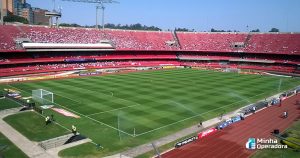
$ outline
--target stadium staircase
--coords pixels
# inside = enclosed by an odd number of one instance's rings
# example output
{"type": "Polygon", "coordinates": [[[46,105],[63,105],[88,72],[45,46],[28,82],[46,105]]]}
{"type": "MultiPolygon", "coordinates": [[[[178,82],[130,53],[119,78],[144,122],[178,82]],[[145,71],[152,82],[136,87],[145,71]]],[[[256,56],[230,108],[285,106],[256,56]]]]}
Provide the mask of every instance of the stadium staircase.
{"type": "Polygon", "coordinates": [[[39,145],[41,147],[45,150],[46,150],[59,147],[64,145],[67,144],[75,142],[81,140],[86,139],[86,137],[79,135],[74,136],[73,134],[69,134],[67,135],[66,135],[58,137],[44,141],[40,142],[39,145]]]}
{"type": "Polygon", "coordinates": [[[16,27],[19,31],[21,35],[21,38],[23,38],[27,37],[26,34],[19,25],[16,25],[16,27]]]}
{"type": "Polygon", "coordinates": [[[172,34],[173,37],[175,42],[176,42],[176,46],[180,49],[182,48],[179,40],[177,35],[176,31],[173,31],[172,34]]]}
{"type": "Polygon", "coordinates": [[[245,47],[247,47],[252,36],[252,35],[253,34],[249,33],[246,38],[244,43],[245,47]]]}

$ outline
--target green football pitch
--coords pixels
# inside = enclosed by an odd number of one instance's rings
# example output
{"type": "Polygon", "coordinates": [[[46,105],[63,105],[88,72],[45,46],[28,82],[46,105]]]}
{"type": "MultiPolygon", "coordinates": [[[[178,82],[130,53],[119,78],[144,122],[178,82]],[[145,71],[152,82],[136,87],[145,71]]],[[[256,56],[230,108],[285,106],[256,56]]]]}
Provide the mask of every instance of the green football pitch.
{"type": "Polygon", "coordinates": [[[104,148],[103,153],[110,153],[120,151],[170,134],[197,123],[200,120],[206,120],[234,110],[251,103],[272,95],[294,87],[300,84],[300,80],[296,78],[285,78],[268,76],[252,75],[243,75],[235,73],[224,73],[211,71],[190,69],[177,69],[175,70],[166,70],[139,72],[124,74],[115,74],[103,76],[31,82],[1,85],[0,89],[7,88],[15,89],[22,92],[23,96],[30,96],[32,90],[43,89],[54,93],[55,106],[66,110],[80,116],[80,118],[72,118],[63,116],[51,110],[46,110],[46,114],[54,114],[57,122],[63,126],[69,128],[72,124],[76,125],[80,133],[90,138],[96,143],[101,144],[104,148]]]}

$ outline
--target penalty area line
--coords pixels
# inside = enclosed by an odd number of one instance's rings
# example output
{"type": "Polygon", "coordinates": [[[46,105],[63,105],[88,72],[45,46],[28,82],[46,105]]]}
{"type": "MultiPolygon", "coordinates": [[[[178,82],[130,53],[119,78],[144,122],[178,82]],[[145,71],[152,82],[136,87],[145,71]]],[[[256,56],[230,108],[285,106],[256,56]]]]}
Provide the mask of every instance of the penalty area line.
{"type": "MultiPolygon", "coordinates": [[[[73,132],[71,130],[63,125],[56,121],[54,121],[55,124],[61,127],[70,132],[73,132]]],[[[97,146],[98,146],[103,149],[104,147],[99,144],[95,143],[92,139],[88,137],[88,139],[92,140],[88,143],[91,143],[97,146]]],[[[45,118],[45,116],[37,112],[34,113],[36,113],[42,117],[45,118]]]]}
{"type": "MultiPolygon", "coordinates": [[[[57,122],[58,121],[54,121],[54,123],[63,128],[70,132],[71,132],[71,130],[57,122]]],[[[47,117],[35,111],[34,112],[36,113],[42,117],[45,118],[47,117]]]]}
{"type": "MultiPolygon", "coordinates": [[[[116,128],[103,122],[97,120],[85,115],[71,109],[57,103],[53,102],[53,104],[57,105],[64,108],[65,109],[66,109],[75,113],[79,115],[89,119],[100,124],[108,127],[120,132],[132,137],[133,137],[135,136],[126,132],[116,128]]],[[[18,90],[28,93],[24,90],[20,89],[17,88],[18,90]]],[[[12,85],[8,85],[10,86],[13,88],[14,88],[16,87],[11,86],[12,85]]]]}
{"type": "Polygon", "coordinates": [[[114,127],[105,123],[90,117],[86,115],[80,113],[64,106],[57,103],[53,103],[60,106],[79,115],[80,115],[89,119],[102,125],[104,125],[113,129],[120,132],[130,136],[133,137],[133,135],[121,130],[114,127]]]}

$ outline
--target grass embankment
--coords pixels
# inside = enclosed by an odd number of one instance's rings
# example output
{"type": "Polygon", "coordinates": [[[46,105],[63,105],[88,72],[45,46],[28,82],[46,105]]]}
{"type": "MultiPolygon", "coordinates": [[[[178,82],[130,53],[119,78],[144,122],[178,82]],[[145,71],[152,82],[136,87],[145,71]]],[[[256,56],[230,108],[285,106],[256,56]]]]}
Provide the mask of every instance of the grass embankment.
{"type": "Polygon", "coordinates": [[[37,142],[49,139],[63,135],[70,133],[70,132],[63,128],[55,124],[50,124],[46,126],[45,123],[45,119],[41,116],[38,114],[34,112],[23,112],[25,113],[14,114],[16,115],[11,115],[3,119],[5,121],[17,130],[22,134],[29,139],[33,141],[37,141],[37,142]]]}
{"type": "Polygon", "coordinates": [[[28,156],[24,153],[17,147],[6,137],[1,133],[0,134],[0,157],[13,158],[28,158],[28,156]]]}

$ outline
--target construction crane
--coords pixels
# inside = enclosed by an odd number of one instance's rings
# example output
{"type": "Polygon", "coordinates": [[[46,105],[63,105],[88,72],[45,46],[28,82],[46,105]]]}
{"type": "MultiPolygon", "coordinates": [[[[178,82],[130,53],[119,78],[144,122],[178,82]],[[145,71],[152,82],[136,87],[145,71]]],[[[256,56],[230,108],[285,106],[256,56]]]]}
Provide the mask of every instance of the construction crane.
{"type": "Polygon", "coordinates": [[[48,17],[49,17],[49,25],[50,27],[54,27],[53,18],[55,18],[55,22],[57,29],[59,25],[59,23],[58,19],[61,18],[62,14],[62,9],[63,8],[59,7],[57,12],[56,7],[56,5],[55,0],[52,0],[53,4],[53,9],[54,10],[45,12],[45,16],[48,17]]]}
{"type": "Polygon", "coordinates": [[[4,22],[4,12],[5,12],[3,8],[5,7],[3,6],[2,5],[3,2],[1,0],[0,5],[0,24],[1,26],[4,22]]]}
{"type": "Polygon", "coordinates": [[[53,4],[53,12],[57,10],[55,10],[56,4],[55,0],[52,0],[53,4]]]}
{"type": "Polygon", "coordinates": [[[92,3],[96,4],[96,27],[97,29],[99,25],[98,22],[98,10],[101,9],[102,9],[102,28],[104,31],[105,25],[104,27],[105,23],[104,21],[105,17],[105,7],[104,5],[105,3],[110,4],[115,3],[119,3],[118,1],[110,0],[61,0],[64,1],[78,2],[87,3],[92,3]]]}

